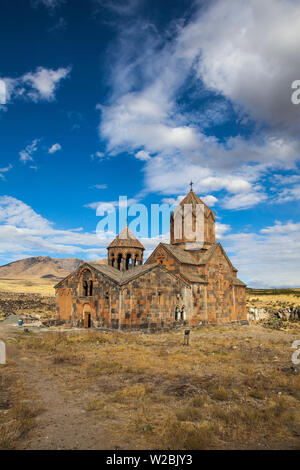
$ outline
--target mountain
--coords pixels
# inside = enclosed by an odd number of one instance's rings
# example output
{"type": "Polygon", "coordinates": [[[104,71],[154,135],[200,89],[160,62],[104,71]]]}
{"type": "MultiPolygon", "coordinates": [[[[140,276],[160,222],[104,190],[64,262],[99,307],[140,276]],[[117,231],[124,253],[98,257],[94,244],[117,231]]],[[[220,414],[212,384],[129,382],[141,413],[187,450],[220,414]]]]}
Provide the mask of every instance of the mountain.
{"type": "MultiPolygon", "coordinates": [[[[65,277],[86,261],[76,258],[59,259],[55,258],[39,256],[40,257],[32,257],[10,263],[0,267],[0,279],[61,279],[65,277]]],[[[94,262],[101,264],[107,264],[107,259],[101,259],[94,262]]]]}

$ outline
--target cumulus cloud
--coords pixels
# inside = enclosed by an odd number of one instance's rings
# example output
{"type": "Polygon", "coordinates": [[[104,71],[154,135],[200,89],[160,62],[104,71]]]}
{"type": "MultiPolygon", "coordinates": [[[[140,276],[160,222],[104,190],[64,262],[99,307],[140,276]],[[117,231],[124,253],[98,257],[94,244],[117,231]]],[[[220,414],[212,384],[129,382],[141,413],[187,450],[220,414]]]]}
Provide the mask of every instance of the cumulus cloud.
{"type": "Polygon", "coordinates": [[[231,0],[224,2],[218,1],[194,22],[184,29],[180,38],[181,48],[185,57],[186,53],[193,55],[196,59],[196,72],[203,80],[206,86],[219,92],[241,107],[243,112],[249,113],[254,119],[267,123],[276,130],[297,133],[299,129],[299,109],[291,103],[291,84],[298,76],[300,61],[298,50],[300,39],[300,3],[293,0],[267,0],[263,2],[256,0],[242,3],[238,0],[231,0]],[[193,45],[186,52],[188,43],[193,45]]]}
{"type": "Polygon", "coordinates": [[[107,142],[107,150],[113,155],[123,150],[145,158],[145,190],[168,194],[180,193],[185,190],[190,178],[197,179],[196,188],[204,188],[211,192],[225,190],[233,194],[242,194],[241,198],[233,196],[228,198],[226,207],[240,208],[249,207],[266,200],[267,193],[256,188],[261,176],[278,167],[292,168],[300,153],[299,125],[300,107],[292,105],[290,84],[298,74],[300,62],[298,51],[300,40],[300,4],[292,0],[276,0],[240,2],[236,0],[225,2],[218,0],[198,9],[192,17],[176,24],[173,30],[168,30],[168,40],[159,34],[153,25],[141,22],[126,24],[126,30],[121,30],[119,41],[109,58],[114,57],[111,81],[112,90],[110,102],[97,107],[101,110],[100,134],[107,142]],[[206,135],[206,127],[230,118],[243,129],[251,124],[256,130],[246,137],[242,135],[227,136],[221,142],[215,135],[206,135]],[[181,101],[183,90],[187,91],[191,85],[198,100],[204,94],[211,97],[207,106],[203,105],[203,112],[194,108],[187,111],[181,101]],[[135,46],[138,41],[140,45],[138,51],[135,46]]]}
{"type": "Polygon", "coordinates": [[[55,143],[57,144],[53,144],[48,150],[48,153],[51,154],[53,154],[62,149],[61,145],[59,143],[55,143]]]}
{"type": "Polygon", "coordinates": [[[223,206],[227,209],[247,209],[256,205],[259,203],[263,202],[267,199],[267,195],[261,190],[254,187],[251,191],[244,193],[235,195],[231,197],[225,197],[223,202],[223,206]]]}
{"type": "Polygon", "coordinates": [[[135,158],[142,161],[147,161],[151,159],[151,157],[149,153],[145,151],[141,150],[143,151],[140,151],[135,154],[135,158]]]}
{"type": "Polygon", "coordinates": [[[23,75],[21,77],[15,78],[4,77],[4,81],[6,85],[7,93],[7,103],[11,102],[17,99],[23,99],[32,100],[33,102],[46,101],[51,101],[55,100],[55,94],[62,80],[67,78],[71,71],[71,67],[53,69],[49,69],[42,67],[38,67],[34,72],[30,72],[23,75]]]}
{"type": "Polygon", "coordinates": [[[112,235],[107,233],[100,234],[84,232],[82,229],[60,230],[54,228],[54,224],[36,212],[27,204],[15,198],[8,196],[0,196],[0,258],[7,260],[12,259],[20,253],[34,256],[41,253],[57,254],[77,256],[84,256],[90,253],[97,253],[101,256],[105,255],[105,248],[112,235]]]}
{"type": "Polygon", "coordinates": [[[70,67],[66,68],[60,68],[56,70],[43,68],[44,67],[39,67],[35,72],[26,74],[22,77],[22,82],[30,88],[28,95],[35,102],[40,100],[51,101],[55,100],[55,92],[61,80],[65,79],[69,74],[71,70],[70,67]]]}

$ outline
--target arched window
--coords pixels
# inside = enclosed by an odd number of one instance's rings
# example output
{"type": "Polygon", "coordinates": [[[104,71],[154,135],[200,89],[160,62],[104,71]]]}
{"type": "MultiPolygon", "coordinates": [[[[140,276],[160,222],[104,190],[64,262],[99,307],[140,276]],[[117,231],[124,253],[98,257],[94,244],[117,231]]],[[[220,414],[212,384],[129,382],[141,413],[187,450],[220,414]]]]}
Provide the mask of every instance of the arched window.
{"type": "Polygon", "coordinates": [[[127,270],[131,269],[133,264],[132,263],[132,258],[131,254],[127,254],[126,261],[126,270],[127,270]]]}
{"type": "Polygon", "coordinates": [[[83,282],[83,294],[84,296],[88,296],[88,289],[89,291],[88,286],[89,288],[88,283],[85,279],[83,282]]]}
{"type": "Polygon", "coordinates": [[[119,254],[118,257],[117,266],[118,270],[121,270],[122,266],[122,263],[123,259],[122,254],[119,254]]]}
{"type": "Polygon", "coordinates": [[[79,286],[79,295],[86,297],[94,295],[93,294],[93,288],[92,273],[87,269],[82,272],[82,273],[80,277],[79,286]]]}
{"type": "Polygon", "coordinates": [[[180,317],[181,321],[185,321],[186,317],[185,308],[185,306],[182,306],[180,314],[180,317]]]}

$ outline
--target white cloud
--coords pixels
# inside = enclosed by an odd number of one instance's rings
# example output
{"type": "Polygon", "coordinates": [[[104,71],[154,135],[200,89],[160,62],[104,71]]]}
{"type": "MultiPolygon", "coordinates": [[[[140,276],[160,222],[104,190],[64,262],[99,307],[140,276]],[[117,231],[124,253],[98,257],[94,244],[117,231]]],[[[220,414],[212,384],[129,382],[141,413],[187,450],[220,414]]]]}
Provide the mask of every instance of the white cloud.
{"type": "Polygon", "coordinates": [[[216,240],[217,242],[223,239],[223,238],[226,233],[231,231],[231,229],[230,225],[226,224],[221,224],[223,223],[216,222],[215,227],[216,236],[216,240]]]}
{"type": "Polygon", "coordinates": [[[94,185],[90,188],[93,188],[101,190],[107,189],[108,185],[107,187],[107,184],[97,184],[95,185],[94,185]]]}
{"type": "Polygon", "coordinates": [[[300,175],[298,174],[280,175],[282,174],[275,174],[273,175],[272,176],[272,181],[273,181],[277,184],[283,185],[288,184],[292,184],[300,181],[300,175]]]}
{"type": "Polygon", "coordinates": [[[295,186],[283,189],[284,190],[280,191],[276,200],[276,202],[280,203],[284,203],[292,201],[300,200],[300,185],[295,185],[295,186]]]}
{"type": "Polygon", "coordinates": [[[92,160],[97,159],[102,160],[106,158],[104,153],[99,151],[95,152],[95,153],[91,155],[91,158],[92,160]]]}
{"type": "Polygon", "coordinates": [[[149,153],[142,150],[143,151],[140,151],[135,154],[135,158],[142,161],[147,161],[151,159],[151,157],[149,153]]]}
{"type": "Polygon", "coordinates": [[[48,221],[35,212],[31,207],[16,199],[12,197],[6,196],[0,196],[0,223],[5,225],[14,226],[20,228],[24,228],[41,231],[50,229],[51,225],[48,221]]]}
{"type": "Polygon", "coordinates": [[[65,3],[65,0],[32,0],[32,4],[35,6],[42,5],[49,9],[51,11],[56,10],[54,9],[60,6],[64,3],[65,3]]]}
{"type": "Polygon", "coordinates": [[[299,111],[291,102],[291,84],[298,76],[300,61],[298,50],[300,39],[300,3],[293,0],[252,0],[242,3],[238,0],[215,1],[207,11],[184,29],[180,38],[182,53],[183,57],[190,53],[197,60],[196,69],[199,76],[203,79],[206,86],[220,92],[258,120],[264,122],[281,131],[296,132],[299,127],[299,111]]]}
{"type": "Polygon", "coordinates": [[[256,205],[259,203],[263,202],[267,199],[267,195],[259,189],[254,188],[251,191],[244,193],[237,194],[233,196],[224,198],[223,205],[226,209],[247,209],[256,205]]]}
{"type": "Polygon", "coordinates": [[[119,0],[95,0],[95,1],[100,7],[111,10],[112,12],[123,16],[123,15],[130,16],[135,14],[137,9],[144,2],[141,0],[125,0],[127,1],[119,0]]]}
{"type": "Polygon", "coordinates": [[[289,222],[283,225],[280,221],[276,221],[274,226],[267,227],[261,230],[261,233],[266,234],[286,234],[284,235],[294,232],[300,232],[300,222],[298,223],[289,222]]]}
{"type": "Polygon", "coordinates": [[[66,79],[70,75],[71,67],[55,69],[49,69],[42,67],[38,67],[34,72],[30,72],[25,74],[20,77],[14,79],[7,77],[3,79],[6,84],[7,92],[7,103],[17,99],[28,99],[34,102],[45,101],[51,101],[55,100],[55,94],[62,80],[66,79]]]}
{"type": "MultiPolygon", "coordinates": [[[[96,210],[100,207],[101,207],[103,211],[111,211],[113,207],[114,208],[121,207],[126,207],[126,201],[122,201],[116,200],[118,201],[99,201],[86,204],[84,207],[96,210]]],[[[136,204],[138,201],[138,199],[132,198],[128,199],[127,200],[127,207],[129,207],[132,205],[136,204]]]]}
{"type": "Polygon", "coordinates": [[[4,260],[11,259],[25,253],[32,255],[38,255],[42,253],[53,254],[59,253],[63,255],[82,256],[88,255],[88,253],[97,253],[100,255],[105,255],[105,248],[111,238],[111,234],[107,233],[100,234],[84,232],[82,229],[60,230],[54,228],[54,224],[35,212],[32,208],[23,202],[15,198],[8,196],[0,196],[0,258],[4,260]]]}
{"type": "Polygon", "coordinates": [[[215,197],[211,195],[206,195],[208,196],[201,197],[202,201],[210,207],[213,207],[218,201],[219,200],[215,197]]]}
{"type": "Polygon", "coordinates": [[[265,288],[272,287],[299,287],[300,283],[300,273],[299,269],[300,261],[300,222],[283,224],[277,221],[273,227],[267,227],[258,234],[254,233],[237,233],[224,236],[222,242],[228,253],[232,262],[239,270],[238,277],[247,282],[249,286],[265,288]]]}
{"type": "Polygon", "coordinates": [[[56,70],[48,69],[40,67],[33,73],[25,74],[22,78],[22,82],[30,87],[30,90],[28,94],[32,100],[36,102],[40,100],[51,101],[55,100],[55,92],[61,80],[65,79],[69,74],[72,68],[60,68],[56,70]]]}
{"type": "Polygon", "coordinates": [[[55,143],[57,144],[53,144],[48,150],[48,153],[51,154],[53,154],[62,149],[61,145],[59,143],[55,143]]]}
{"type": "Polygon", "coordinates": [[[145,158],[145,191],[153,191],[165,194],[183,193],[191,177],[196,175],[199,192],[224,190],[233,194],[241,194],[241,198],[229,197],[226,204],[227,208],[249,207],[267,199],[264,191],[255,189],[261,176],[277,167],[292,168],[300,154],[299,123],[299,107],[292,105],[290,97],[290,84],[297,76],[300,64],[300,57],[298,51],[300,39],[300,4],[292,0],[251,0],[242,3],[238,0],[218,1],[203,6],[190,18],[177,23],[167,38],[161,37],[153,26],[139,21],[126,25],[122,31],[118,42],[110,57],[115,58],[112,68],[112,92],[110,102],[105,106],[97,106],[101,111],[100,135],[107,140],[107,148],[111,155],[124,151],[138,155],[141,148],[151,159],[145,158]],[[203,122],[203,114],[210,123],[222,121],[222,116],[228,119],[228,102],[235,110],[241,123],[245,123],[254,118],[258,123],[253,134],[245,138],[239,135],[220,141],[213,136],[207,137],[204,131],[208,124],[203,122]],[[192,82],[197,99],[209,89],[218,94],[203,112],[197,110],[186,112],[178,100],[192,82]],[[141,47],[136,49],[137,41],[141,47]]]}
{"type": "Polygon", "coordinates": [[[39,139],[34,139],[31,144],[27,145],[24,150],[23,150],[19,153],[20,159],[21,162],[26,163],[30,161],[33,161],[33,154],[37,151],[38,147],[39,139]]]}
{"type": "Polygon", "coordinates": [[[5,174],[13,168],[13,167],[10,163],[7,167],[1,168],[0,169],[0,179],[5,180],[5,174]]]}

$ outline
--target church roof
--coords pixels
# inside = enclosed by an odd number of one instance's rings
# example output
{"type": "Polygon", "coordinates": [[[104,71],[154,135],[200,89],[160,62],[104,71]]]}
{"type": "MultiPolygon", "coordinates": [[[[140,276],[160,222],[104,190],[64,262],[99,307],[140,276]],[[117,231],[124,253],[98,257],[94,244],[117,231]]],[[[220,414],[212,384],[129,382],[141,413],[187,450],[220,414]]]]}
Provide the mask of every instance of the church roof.
{"type": "MultiPolygon", "coordinates": [[[[168,252],[181,263],[185,264],[198,265],[206,265],[209,261],[217,249],[220,248],[228,262],[234,271],[238,270],[233,266],[221,244],[219,243],[213,245],[209,248],[207,250],[203,250],[198,261],[193,255],[193,250],[185,250],[175,245],[163,243],[160,243],[153,253],[160,247],[164,248],[168,252]]],[[[196,253],[199,255],[199,252],[196,253]]],[[[151,254],[150,260],[152,256],[151,254]]]]}
{"type": "Polygon", "coordinates": [[[145,250],[144,246],[141,243],[129,229],[127,225],[126,226],[116,238],[109,244],[107,248],[121,248],[125,247],[140,248],[144,250],[145,250]]]}
{"type": "Polygon", "coordinates": [[[199,263],[192,255],[189,251],[186,251],[179,247],[175,245],[163,243],[159,245],[162,246],[172,255],[179,261],[182,263],[187,264],[198,265],[199,263]]]}
{"type": "Polygon", "coordinates": [[[98,263],[88,262],[87,265],[92,267],[106,276],[110,278],[120,285],[125,284],[141,276],[149,271],[153,269],[160,269],[168,272],[172,276],[178,278],[174,274],[166,270],[166,268],[156,263],[145,265],[137,266],[130,269],[126,271],[120,271],[112,266],[100,265],[98,263]]]}
{"type": "MultiPolygon", "coordinates": [[[[191,189],[190,191],[180,203],[179,206],[190,205],[194,206],[200,204],[204,205],[204,212],[206,217],[211,214],[212,214],[214,221],[215,219],[214,212],[203,202],[195,192],[191,189]]],[[[175,210],[174,213],[176,210],[175,208],[175,210]]]]}

